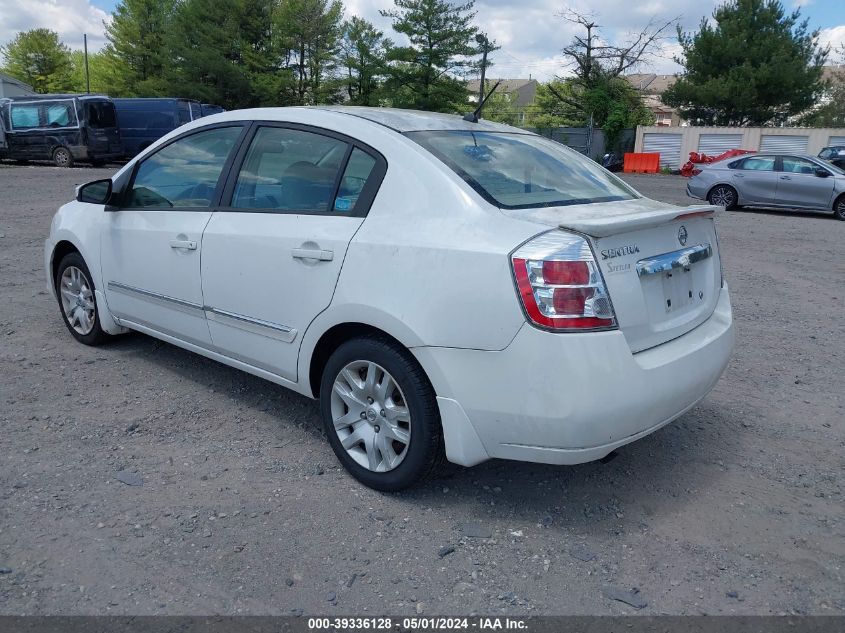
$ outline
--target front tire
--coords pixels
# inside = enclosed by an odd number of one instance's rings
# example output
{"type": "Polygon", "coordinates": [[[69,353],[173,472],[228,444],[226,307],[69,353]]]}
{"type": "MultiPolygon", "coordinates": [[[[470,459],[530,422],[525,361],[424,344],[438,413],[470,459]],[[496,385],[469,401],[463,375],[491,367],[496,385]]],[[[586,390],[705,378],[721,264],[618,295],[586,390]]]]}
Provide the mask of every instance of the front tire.
{"type": "Polygon", "coordinates": [[[845,221],[845,193],[838,198],[834,204],[834,216],[839,220],[845,221]]]}
{"type": "Polygon", "coordinates": [[[74,162],[74,159],[70,151],[65,147],[59,147],[54,150],[52,157],[54,164],[58,167],[68,168],[73,166],[74,162]]]}
{"type": "Polygon", "coordinates": [[[329,443],[343,466],[361,483],[376,490],[390,492],[402,490],[433,474],[445,459],[441,421],[434,391],[421,367],[407,351],[386,337],[374,335],[351,340],[341,345],[330,357],[323,371],[320,393],[321,416],[329,443]]]}
{"type": "Polygon", "coordinates": [[[707,200],[711,205],[722,206],[727,210],[733,210],[738,208],[738,193],[734,188],[728,185],[716,185],[708,194],[707,200]]]}
{"type": "Polygon", "coordinates": [[[56,292],[65,325],[77,341],[87,345],[95,346],[108,340],[109,335],[101,328],[97,308],[95,289],[90,272],[81,255],[77,251],[66,255],[59,264],[55,281],[56,292]]]}

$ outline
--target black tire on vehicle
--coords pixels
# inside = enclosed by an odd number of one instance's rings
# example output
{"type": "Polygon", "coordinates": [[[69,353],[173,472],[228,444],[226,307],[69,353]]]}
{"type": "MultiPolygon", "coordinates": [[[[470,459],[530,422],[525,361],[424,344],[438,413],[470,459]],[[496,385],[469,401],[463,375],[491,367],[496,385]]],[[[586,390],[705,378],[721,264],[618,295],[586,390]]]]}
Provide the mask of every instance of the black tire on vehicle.
{"type": "Polygon", "coordinates": [[[845,194],[841,194],[837,199],[834,204],[834,216],[839,220],[845,221],[845,194]]]}
{"type": "Polygon", "coordinates": [[[59,264],[54,282],[58,301],[65,325],[77,341],[86,345],[95,346],[103,343],[112,337],[101,328],[96,300],[95,287],[89,270],[82,256],[76,251],[64,256],[59,264]]]}
{"type": "Polygon", "coordinates": [[[724,206],[726,210],[734,210],[738,208],[738,193],[734,188],[728,185],[716,185],[708,194],[707,199],[710,204],[720,206],[724,206]]]}
{"type": "Polygon", "coordinates": [[[434,391],[422,368],[409,352],[384,335],[369,335],[343,343],[330,357],[323,371],[320,392],[320,409],[326,434],[331,446],[342,465],[361,483],[376,490],[390,492],[405,489],[434,474],[446,462],[441,421],[434,391]],[[369,376],[371,371],[375,399],[366,397],[369,376]],[[361,435],[362,439],[346,448],[342,445],[341,434],[347,443],[361,435]],[[379,464],[373,469],[356,461],[356,459],[379,464]],[[385,397],[377,394],[382,387],[393,390],[385,397]],[[401,420],[396,411],[407,411],[407,420],[401,420]],[[362,381],[357,389],[352,389],[350,380],[362,381]],[[371,445],[378,460],[374,462],[370,458],[371,445]],[[405,432],[407,440],[395,439],[405,432]],[[367,443],[366,437],[375,438],[372,445],[367,443]],[[379,448],[379,440],[388,448],[379,448]],[[394,467],[390,461],[399,460],[394,467]]]}
{"type": "Polygon", "coordinates": [[[53,161],[56,166],[68,168],[73,166],[74,162],[74,158],[68,148],[60,146],[53,151],[52,157],[53,161]]]}

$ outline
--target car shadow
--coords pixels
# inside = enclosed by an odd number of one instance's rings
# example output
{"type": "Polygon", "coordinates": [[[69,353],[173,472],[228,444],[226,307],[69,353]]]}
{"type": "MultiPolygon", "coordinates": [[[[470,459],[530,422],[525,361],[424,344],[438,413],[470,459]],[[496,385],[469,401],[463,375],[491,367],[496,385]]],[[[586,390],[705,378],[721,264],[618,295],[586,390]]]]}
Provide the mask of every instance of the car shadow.
{"type": "MultiPolygon", "coordinates": [[[[607,520],[634,529],[655,517],[677,513],[680,505],[693,504],[703,489],[709,488],[724,469],[716,464],[715,456],[722,456],[728,434],[736,444],[745,430],[735,412],[706,401],[661,430],[619,449],[603,460],[574,466],[562,466],[492,459],[469,469],[448,463],[438,475],[400,493],[378,493],[386,506],[402,512],[402,506],[438,506],[450,516],[462,516],[487,521],[502,514],[544,527],[556,526],[585,529],[607,520]]],[[[246,416],[269,411],[280,425],[288,424],[273,413],[293,409],[304,430],[325,449],[330,459],[334,459],[323,432],[317,401],[270,382],[142,334],[130,333],[107,345],[110,352],[143,359],[202,388],[211,389],[240,404],[246,416]]]]}
{"type": "Polygon", "coordinates": [[[802,209],[776,209],[761,207],[744,207],[730,212],[735,213],[748,213],[756,215],[769,215],[787,217],[793,217],[797,215],[809,217],[829,219],[836,219],[832,211],[828,212],[802,209]]]}

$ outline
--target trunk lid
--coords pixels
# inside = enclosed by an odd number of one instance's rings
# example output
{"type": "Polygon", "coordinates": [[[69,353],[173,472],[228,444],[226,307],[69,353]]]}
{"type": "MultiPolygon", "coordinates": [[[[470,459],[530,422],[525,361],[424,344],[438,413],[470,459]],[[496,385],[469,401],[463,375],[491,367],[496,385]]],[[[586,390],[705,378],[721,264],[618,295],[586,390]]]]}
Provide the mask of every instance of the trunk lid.
{"type": "Polygon", "coordinates": [[[624,202],[503,211],[506,215],[583,234],[590,239],[614,309],[619,327],[633,352],[641,351],[679,337],[704,322],[714,312],[721,285],[721,268],[713,215],[722,208],[710,206],[677,207],[647,199],[638,199],[624,202]]]}

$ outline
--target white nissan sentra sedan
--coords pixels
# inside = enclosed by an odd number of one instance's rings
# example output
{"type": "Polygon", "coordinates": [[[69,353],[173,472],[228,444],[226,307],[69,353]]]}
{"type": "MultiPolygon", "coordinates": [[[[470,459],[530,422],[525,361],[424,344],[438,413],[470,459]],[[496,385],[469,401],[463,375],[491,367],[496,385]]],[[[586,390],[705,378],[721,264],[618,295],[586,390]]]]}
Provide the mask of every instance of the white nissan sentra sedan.
{"type": "Polygon", "coordinates": [[[363,484],[381,490],[401,490],[434,471],[443,459],[469,467],[493,457],[564,465],[591,461],[652,432],[688,411],[714,387],[729,360],[734,339],[728,288],[722,277],[713,206],[678,207],[644,198],[618,178],[567,147],[516,128],[454,116],[387,109],[312,107],[234,111],[203,118],[173,131],[130,162],[111,179],[87,183],[54,217],[44,255],[48,278],[71,336],[89,346],[130,330],[142,332],[318,399],[328,441],[342,464],[363,484]]]}

